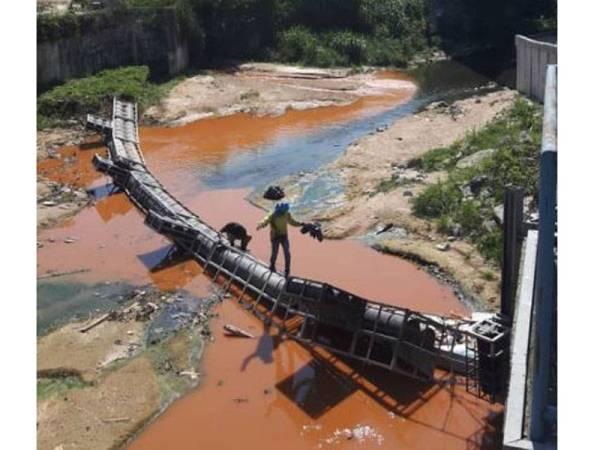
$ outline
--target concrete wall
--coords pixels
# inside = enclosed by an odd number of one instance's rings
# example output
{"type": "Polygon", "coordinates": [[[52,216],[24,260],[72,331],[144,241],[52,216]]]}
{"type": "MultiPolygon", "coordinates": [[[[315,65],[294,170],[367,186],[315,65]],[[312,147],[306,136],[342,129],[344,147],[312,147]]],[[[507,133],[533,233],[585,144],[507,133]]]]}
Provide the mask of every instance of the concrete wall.
{"type": "Polygon", "coordinates": [[[517,65],[516,84],[517,90],[541,102],[544,97],[546,74],[546,68],[548,64],[557,64],[557,51],[556,38],[548,35],[530,38],[520,35],[515,35],[515,41],[517,56],[517,65]]]}
{"type": "Polygon", "coordinates": [[[87,33],[83,29],[78,35],[45,42],[38,42],[37,51],[37,82],[39,88],[59,83],[67,79],[87,76],[102,70],[127,65],[149,65],[152,76],[173,75],[180,72],[188,66],[189,59],[188,44],[177,21],[173,10],[166,9],[152,12],[152,17],[147,13],[129,14],[114,23],[110,23],[102,29],[87,33]]]}

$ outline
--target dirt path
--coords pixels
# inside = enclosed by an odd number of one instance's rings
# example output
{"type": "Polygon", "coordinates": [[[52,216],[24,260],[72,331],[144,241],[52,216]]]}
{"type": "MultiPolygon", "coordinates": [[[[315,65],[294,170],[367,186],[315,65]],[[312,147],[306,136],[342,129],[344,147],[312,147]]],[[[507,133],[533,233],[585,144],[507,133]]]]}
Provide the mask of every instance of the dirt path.
{"type": "MultiPolygon", "coordinates": [[[[476,96],[447,105],[432,104],[425,111],[399,120],[387,129],[381,129],[356,141],[334,162],[318,171],[319,174],[336,174],[346,188],[342,198],[332,202],[333,206],[318,210],[309,218],[323,222],[325,235],[332,239],[363,236],[385,228],[391,229],[377,235],[376,243],[370,243],[377,249],[437,266],[456,280],[464,292],[481,307],[497,306],[499,299],[498,271],[487,265],[472,245],[464,241],[450,242],[447,250],[440,250],[438,246],[445,246],[447,237],[437,234],[432,223],[416,218],[411,212],[411,199],[427,186],[443,177],[445,173],[423,173],[408,167],[410,160],[423,154],[430,149],[447,146],[490,121],[497,113],[512,104],[516,93],[508,89],[481,96],[476,96]],[[383,187],[381,182],[390,179],[395,173],[399,181],[392,187],[383,187]]],[[[304,174],[288,178],[280,183],[288,193],[292,202],[302,198],[303,193],[312,186],[310,179],[315,179],[315,174],[304,174]]],[[[252,201],[263,206],[261,199],[253,197],[252,201]]]]}
{"type": "Polygon", "coordinates": [[[159,105],[148,109],[142,119],[149,123],[180,125],[208,117],[224,116],[242,112],[259,115],[281,115],[288,109],[301,110],[319,107],[348,104],[364,96],[381,95],[398,89],[417,88],[407,79],[396,79],[384,78],[374,71],[366,71],[358,73],[351,69],[319,69],[263,63],[242,64],[229,73],[219,72],[211,72],[189,78],[177,85],[159,105]]]}

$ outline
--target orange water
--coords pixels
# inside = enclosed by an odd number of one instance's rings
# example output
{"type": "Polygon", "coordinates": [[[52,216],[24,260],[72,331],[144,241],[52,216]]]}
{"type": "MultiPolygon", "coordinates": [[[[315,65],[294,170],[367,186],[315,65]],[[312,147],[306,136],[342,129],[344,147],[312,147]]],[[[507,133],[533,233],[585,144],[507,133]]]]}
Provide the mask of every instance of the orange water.
{"type": "MultiPolygon", "coordinates": [[[[488,422],[496,423],[499,409],[466,394],[461,386],[427,386],[380,370],[338,360],[325,352],[312,352],[291,341],[283,341],[230,299],[217,308],[219,315],[212,324],[217,339],[208,346],[200,369],[205,375],[199,388],[173,404],[129,446],[134,449],[229,449],[330,448],[465,449],[487,447],[496,431],[488,422]],[[229,322],[257,334],[257,339],[224,338],[220,328],[229,322]],[[335,436],[335,431],[360,425],[372,427],[373,434],[363,439],[335,436]]],[[[174,169],[199,161],[208,164],[222,164],[232,152],[249,151],[280,134],[292,136],[327,123],[343,121],[406,101],[411,96],[405,93],[363,99],[348,106],[302,111],[291,111],[279,117],[254,117],[244,114],[201,121],[177,128],[141,128],[140,136],[148,166],[164,185],[209,224],[217,228],[232,220],[243,223],[254,237],[249,250],[265,261],[269,253],[268,231],[254,232],[256,222],[265,214],[245,201],[246,189],[206,191],[200,183],[191,187],[174,169]]],[[[154,284],[162,289],[184,288],[201,296],[208,292],[209,282],[196,262],[190,260],[159,271],[151,270],[166,252],[170,243],[143,225],[143,217],[122,193],[104,198],[56,228],[39,232],[38,240],[45,244],[38,251],[38,272],[90,269],[76,278],[90,282],[117,280],[154,284]],[[68,236],[78,239],[74,244],[63,243],[68,236]]],[[[426,312],[465,314],[466,310],[449,289],[412,264],[395,257],[380,254],[352,240],[318,242],[291,229],[292,274],[326,281],[364,297],[426,312]]],[[[37,170],[52,179],[73,182],[83,187],[98,186],[110,181],[91,170],[91,155],[104,149],[63,148],[63,159],[40,164],[37,170]]]]}

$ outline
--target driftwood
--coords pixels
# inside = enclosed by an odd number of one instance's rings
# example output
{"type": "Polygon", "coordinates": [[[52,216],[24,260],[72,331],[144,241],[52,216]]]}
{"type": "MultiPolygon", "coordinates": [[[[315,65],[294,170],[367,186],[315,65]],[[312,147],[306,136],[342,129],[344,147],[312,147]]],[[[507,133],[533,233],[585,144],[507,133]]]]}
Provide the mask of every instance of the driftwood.
{"type": "Polygon", "coordinates": [[[254,338],[254,335],[239,328],[233,325],[229,324],[225,324],[223,327],[225,331],[227,331],[230,335],[238,337],[250,338],[254,338]]]}
{"type": "Polygon", "coordinates": [[[111,423],[122,422],[128,422],[132,419],[128,417],[118,417],[116,418],[103,418],[102,421],[105,422],[111,423]]]}
{"type": "Polygon", "coordinates": [[[90,324],[78,330],[82,333],[84,333],[95,327],[100,324],[109,319],[114,313],[113,311],[109,312],[110,313],[105,314],[90,324]]]}

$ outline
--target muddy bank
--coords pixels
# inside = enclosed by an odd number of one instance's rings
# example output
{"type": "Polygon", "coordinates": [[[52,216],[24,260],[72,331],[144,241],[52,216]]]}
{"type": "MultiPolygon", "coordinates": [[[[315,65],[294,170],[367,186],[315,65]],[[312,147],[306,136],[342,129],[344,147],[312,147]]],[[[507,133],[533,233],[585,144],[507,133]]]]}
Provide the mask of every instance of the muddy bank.
{"type": "MultiPolygon", "coordinates": [[[[407,256],[438,267],[457,281],[466,294],[482,305],[497,306],[499,300],[498,271],[484,262],[474,247],[465,241],[446,242],[447,237],[437,234],[432,223],[416,218],[411,212],[411,199],[428,185],[446,176],[444,172],[424,173],[410,167],[410,161],[431,149],[446,146],[470,132],[483,126],[500,111],[512,104],[516,94],[508,89],[476,96],[448,104],[434,104],[417,114],[400,119],[388,127],[383,127],[351,144],[337,160],[315,172],[291,176],[278,182],[286,189],[297,211],[306,219],[319,220],[327,237],[333,239],[360,237],[381,251],[407,256]]],[[[256,204],[266,208],[268,203],[259,197],[261,193],[258,189],[250,198],[256,204]]]]}
{"type": "Polygon", "coordinates": [[[92,151],[82,155],[81,148],[96,148],[101,144],[80,126],[76,125],[71,129],[57,129],[37,131],[37,225],[39,229],[51,227],[60,223],[75,215],[90,203],[92,199],[85,190],[90,177],[92,151]]]}
{"type": "Polygon", "coordinates": [[[38,372],[38,449],[116,448],[181,395],[196,386],[202,376],[196,369],[206,341],[212,336],[208,324],[213,314],[208,311],[220,299],[217,295],[201,299],[184,292],[164,293],[158,291],[137,289],[126,293],[109,313],[90,315],[87,320],[71,322],[41,337],[38,342],[37,368],[38,372]]]}
{"type": "Polygon", "coordinates": [[[219,72],[209,72],[189,78],[177,85],[159,105],[150,108],[142,115],[145,123],[158,124],[181,125],[201,119],[244,113],[255,115],[280,115],[289,110],[305,110],[319,107],[347,105],[361,97],[383,95],[399,90],[408,89],[416,90],[414,83],[407,77],[383,77],[373,69],[318,69],[267,63],[248,63],[233,68],[229,73],[219,72]]]}

